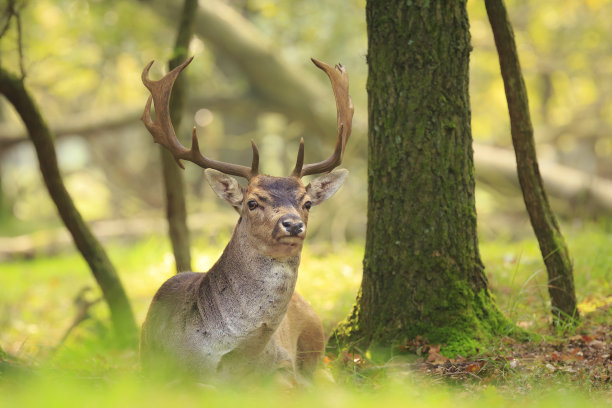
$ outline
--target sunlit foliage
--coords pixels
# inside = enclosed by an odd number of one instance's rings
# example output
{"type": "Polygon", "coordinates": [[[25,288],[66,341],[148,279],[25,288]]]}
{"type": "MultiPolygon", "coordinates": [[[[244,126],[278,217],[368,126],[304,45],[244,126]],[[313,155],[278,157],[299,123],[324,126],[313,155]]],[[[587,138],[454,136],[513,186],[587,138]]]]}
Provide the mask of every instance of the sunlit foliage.
{"type": "MultiPolygon", "coordinates": [[[[160,76],[170,55],[176,28],[147,1],[101,0],[16,0],[22,25],[20,37],[13,20],[0,40],[0,64],[18,74],[23,66],[27,84],[54,129],[78,118],[87,122],[131,114],[131,123],[102,131],[79,132],[57,139],[57,150],[67,186],[85,217],[105,240],[141,323],[154,290],[172,273],[172,258],[164,234],[158,152],[137,117],[147,95],[140,81],[141,68],[152,59],[157,60],[151,75],[160,76]]],[[[101,406],[133,403],[146,404],[223,405],[252,404],[252,399],[221,390],[205,394],[151,393],[131,376],[124,381],[105,373],[134,373],[136,356],[119,354],[104,342],[110,331],[105,303],[95,303],[85,321],[60,344],[78,309],[76,294],[91,302],[101,295],[81,258],[72,251],[41,180],[30,144],[20,143],[0,150],[0,243],[25,244],[24,258],[0,259],[0,346],[29,363],[48,357],[50,383],[4,383],[0,390],[0,406],[63,406],[68,398],[76,405],[101,406]],[[74,372],[77,378],[56,377],[58,369],[74,372]],[[110,390],[102,385],[113,382],[122,384],[110,390]],[[71,384],[60,388],[55,381],[71,384]]],[[[342,191],[323,208],[314,210],[309,227],[314,232],[304,253],[298,288],[322,317],[327,331],[350,311],[361,276],[366,198],[367,53],[364,0],[331,2],[323,0],[227,0],[229,4],[259,30],[289,67],[311,69],[309,56],[348,66],[357,122],[344,164],[352,173],[342,191]]],[[[540,157],[612,179],[612,2],[603,0],[507,1],[528,88],[540,157]]],[[[209,154],[231,161],[249,161],[248,140],[257,139],[266,171],[282,175],[292,165],[299,136],[312,137],[303,125],[274,112],[242,108],[237,102],[252,95],[252,87],[235,62],[219,56],[203,39],[194,38],[189,51],[197,57],[187,72],[193,97],[222,97],[233,101],[232,108],[189,105],[187,124],[196,122],[209,154]]],[[[519,197],[493,184],[477,191],[482,256],[498,306],[520,327],[542,331],[548,324],[548,301],[544,268],[519,197]]],[[[314,394],[281,394],[260,390],[261,405],[327,405],[331,406],[400,405],[407,401],[424,406],[585,406],[581,395],[541,396],[533,402],[527,398],[513,401],[515,389],[527,392],[536,381],[542,387],[564,387],[564,382],[550,384],[539,378],[528,380],[517,375],[511,391],[484,386],[475,395],[468,384],[459,396],[434,382],[425,384],[404,375],[383,381],[367,381],[355,372],[345,383],[369,385],[368,392],[384,383],[385,394],[358,394],[326,383],[314,394]]],[[[506,105],[494,44],[482,2],[470,1],[472,130],[475,141],[507,147],[510,142],[506,105]]],[[[583,315],[609,307],[601,319],[610,323],[611,228],[603,219],[595,225],[565,216],[565,224],[574,261],[577,293],[583,315]]],[[[194,230],[194,267],[203,271],[214,262],[231,232],[236,215],[209,192],[200,170],[188,167],[190,225],[194,230]]],[[[0,141],[9,134],[14,136],[22,126],[13,110],[0,99],[0,141]]],[[[333,110],[332,99],[320,103],[333,110]]],[[[0,29],[7,22],[0,16],[0,29]]]]}

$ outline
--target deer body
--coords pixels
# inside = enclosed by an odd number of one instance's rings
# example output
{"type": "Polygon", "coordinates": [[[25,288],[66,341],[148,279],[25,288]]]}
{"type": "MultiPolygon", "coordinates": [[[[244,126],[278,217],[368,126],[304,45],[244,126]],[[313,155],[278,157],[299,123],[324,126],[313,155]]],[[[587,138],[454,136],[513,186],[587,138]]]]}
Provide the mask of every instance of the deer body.
{"type": "MultiPolygon", "coordinates": [[[[286,365],[298,372],[296,365],[301,362],[297,342],[301,333],[290,332],[290,336],[280,336],[283,332],[277,330],[286,317],[291,302],[293,309],[300,309],[305,320],[298,325],[314,343],[306,345],[305,354],[319,354],[325,342],[320,321],[306,302],[294,292],[300,259],[300,255],[277,258],[262,254],[247,237],[247,219],[241,218],[229,243],[218,261],[207,273],[181,273],[169,279],[158,291],[149,310],[142,334],[142,357],[144,365],[152,365],[160,353],[171,353],[171,359],[199,376],[205,376],[227,370],[223,365],[225,359],[231,358],[234,371],[246,372],[286,365]]],[[[284,325],[289,326],[296,323],[287,321],[284,325]]]]}
{"type": "Polygon", "coordinates": [[[332,170],[339,164],[349,135],[352,107],[348,93],[348,79],[343,68],[338,65],[335,70],[325,64],[314,62],[330,76],[337,101],[339,129],[335,152],[329,159],[318,163],[303,165],[303,139],[300,144],[296,166],[290,177],[272,177],[258,173],[258,152],[254,142],[252,168],[214,161],[201,155],[194,129],[191,149],[187,150],[178,142],[168,115],[168,101],[174,80],[190,59],[158,81],[149,81],[147,75],[150,63],[143,73],[143,81],[152,94],[146,106],[143,120],[156,141],[171,151],[179,164],[179,159],[191,161],[205,168],[205,175],[213,190],[241,214],[233,235],[220,258],[207,273],[183,272],[167,280],[153,297],[141,334],[141,360],[143,368],[148,371],[168,370],[181,372],[197,378],[216,379],[264,373],[282,369],[291,374],[290,380],[299,382],[311,376],[324,349],[324,336],[321,322],[312,308],[301,296],[294,292],[310,208],[333,196],[348,174],[346,170],[332,170]],[[304,186],[300,180],[303,175],[325,173],[304,186]],[[249,181],[245,188],[229,175],[244,177],[249,181]],[[152,121],[149,115],[152,99],[155,103],[156,120],[152,121]]]}
{"type": "Polygon", "coordinates": [[[291,302],[296,309],[305,309],[303,315],[311,318],[302,323],[313,342],[304,351],[321,351],[324,343],[324,338],[321,324],[309,305],[294,292],[300,256],[281,260],[264,257],[249,258],[247,254],[231,251],[239,243],[239,239],[232,239],[221,258],[208,273],[181,273],[168,280],[158,291],[151,306],[143,330],[141,343],[143,364],[151,366],[160,353],[172,353],[172,361],[200,377],[225,374],[224,360],[231,358],[232,370],[242,373],[268,371],[275,367],[286,365],[299,373],[297,341],[300,333],[290,333],[289,338],[280,338],[281,331],[277,330],[285,318],[291,302]]]}

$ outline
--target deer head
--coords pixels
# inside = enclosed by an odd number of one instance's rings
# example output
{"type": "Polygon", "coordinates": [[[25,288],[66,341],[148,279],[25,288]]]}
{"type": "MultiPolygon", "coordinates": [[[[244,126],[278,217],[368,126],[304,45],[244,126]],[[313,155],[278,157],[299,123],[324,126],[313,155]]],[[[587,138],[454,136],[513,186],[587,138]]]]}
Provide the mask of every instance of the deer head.
{"type": "Polygon", "coordinates": [[[335,149],[330,157],[320,162],[304,165],[304,140],[300,141],[296,164],[291,174],[285,178],[259,174],[259,154],[256,144],[252,141],[253,158],[250,167],[217,161],[206,157],[201,153],[195,127],[192,133],[192,147],[188,150],[178,141],[169,115],[169,100],[174,82],[183,69],[192,61],[192,57],[157,81],[148,80],[148,74],[153,61],[146,66],[142,74],[142,81],[151,93],[146,104],[142,119],[156,143],[160,144],[170,151],[180,167],[184,168],[180,160],[190,161],[205,169],[206,177],[214,191],[241,214],[236,231],[243,233],[248,242],[262,254],[273,257],[295,256],[300,253],[305,236],[309,210],[333,195],[343,183],[349,171],[341,169],[333,171],[342,161],[345,147],[350,135],[353,107],[348,91],[348,75],[342,65],[337,65],[333,68],[322,62],[312,59],[313,63],[329,76],[336,101],[338,121],[338,132],[335,149]],[[301,180],[305,175],[324,174],[304,186],[301,180]],[[241,186],[231,175],[245,178],[248,182],[246,187],[241,186]],[[150,119],[151,102],[155,107],[155,120],[150,119]]]}

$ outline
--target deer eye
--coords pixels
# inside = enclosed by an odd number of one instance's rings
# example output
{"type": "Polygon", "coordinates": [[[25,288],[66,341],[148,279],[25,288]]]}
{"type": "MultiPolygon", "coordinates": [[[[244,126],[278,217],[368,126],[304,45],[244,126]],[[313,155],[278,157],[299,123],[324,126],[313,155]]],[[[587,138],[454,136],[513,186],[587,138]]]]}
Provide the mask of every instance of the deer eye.
{"type": "Polygon", "coordinates": [[[257,208],[258,207],[258,203],[254,200],[251,200],[247,202],[247,207],[248,205],[249,210],[252,210],[251,211],[257,208]]]}
{"type": "Polygon", "coordinates": [[[311,206],[312,206],[312,202],[310,201],[308,201],[304,203],[304,207],[306,210],[310,210],[311,206]]]}

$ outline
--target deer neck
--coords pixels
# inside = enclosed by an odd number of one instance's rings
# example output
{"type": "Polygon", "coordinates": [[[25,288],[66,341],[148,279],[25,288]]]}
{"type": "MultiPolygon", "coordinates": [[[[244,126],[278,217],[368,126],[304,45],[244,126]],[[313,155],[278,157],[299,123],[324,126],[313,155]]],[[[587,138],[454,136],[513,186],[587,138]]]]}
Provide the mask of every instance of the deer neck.
{"type": "Polygon", "coordinates": [[[274,258],[263,255],[247,237],[244,225],[239,221],[232,237],[220,258],[207,274],[208,288],[201,288],[200,302],[202,307],[217,309],[215,314],[219,316],[229,335],[244,340],[248,343],[253,339],[264,342],[272,335],[284,317],[295,288],[300,259],[300,255],[283,258],[274,258]]]}

